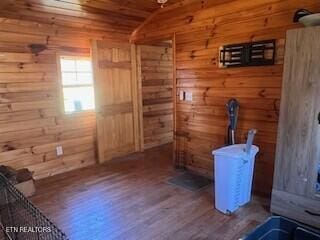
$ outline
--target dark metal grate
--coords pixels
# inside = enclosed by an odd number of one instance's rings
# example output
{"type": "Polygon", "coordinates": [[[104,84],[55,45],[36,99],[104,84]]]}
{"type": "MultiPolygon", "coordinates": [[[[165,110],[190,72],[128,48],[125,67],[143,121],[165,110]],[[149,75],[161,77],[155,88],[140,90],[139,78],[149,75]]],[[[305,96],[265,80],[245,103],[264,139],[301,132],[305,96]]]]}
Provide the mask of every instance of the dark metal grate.
{"type": "Polygon", "coordinates": [[[1,223],[7,238],[7,239],[18,240],[66,240],[68,239],[64,233],[63,233],[41,212],[10,183],[7,178],[0,174],[0,209],[1,223]]]}
{"type": "Polygon", "coordinates": [[[247,43],[227,45],[222,47],[220,50],[220,67],[237,67],[254,66],[275,65],[275,60],[276,40],[267,40],[265,41],[253,42],[247,43]]]}

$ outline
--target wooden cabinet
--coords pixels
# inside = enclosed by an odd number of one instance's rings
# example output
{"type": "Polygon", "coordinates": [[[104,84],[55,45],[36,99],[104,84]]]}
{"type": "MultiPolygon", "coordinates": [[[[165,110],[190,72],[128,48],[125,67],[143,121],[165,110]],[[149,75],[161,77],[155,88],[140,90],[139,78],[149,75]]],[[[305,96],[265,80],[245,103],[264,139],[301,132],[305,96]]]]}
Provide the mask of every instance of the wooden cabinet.
{"type": "Polygon", "coordinates": [[[275,169],[274,182],[272,195],[271,212],[298,220],[307,224],[320,227],[320,198],[319,193],[316,188],[320,158],[320,125],[319,121],[320,105],[320,27],[298,29],[290,30],[287,34],[283,84],[281,102],[281,108],[278,133],[275,169]]]}

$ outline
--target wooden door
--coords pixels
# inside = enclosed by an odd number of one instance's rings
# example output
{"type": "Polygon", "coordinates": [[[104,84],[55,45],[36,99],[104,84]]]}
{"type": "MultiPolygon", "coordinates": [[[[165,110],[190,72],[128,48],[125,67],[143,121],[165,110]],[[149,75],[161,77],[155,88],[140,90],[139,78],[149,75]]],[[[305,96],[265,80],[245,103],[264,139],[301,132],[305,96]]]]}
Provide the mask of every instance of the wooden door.
{"type": "Polygon", "coordinates": [[[96,106],[97,118],[97,132],[98,154],[99,161],[103,162],[115,157],[122,156],[140,150],[138,94],[136,76],[136,65],[135,46],[128,43],[113,43],[106,41],[93,41],[92,45],[92,53],[94,65],[95,81],[96,106]]]}
{"type": "Polygon", "coordinates": [[[272,211],[278,214],[293,218],[306,223],[320,227],[319,217],[314,214],[320,214],[320,198],[316,196],[316,191],[317,171],[320,158],[320,128],[318,116],[320,111],[320,70],[319,66],[320,58],[320,27],[292,30],[287,33],[283,86],[282,90],[281,109],[278,133],[274,182],[272,197],[272,211]]]}

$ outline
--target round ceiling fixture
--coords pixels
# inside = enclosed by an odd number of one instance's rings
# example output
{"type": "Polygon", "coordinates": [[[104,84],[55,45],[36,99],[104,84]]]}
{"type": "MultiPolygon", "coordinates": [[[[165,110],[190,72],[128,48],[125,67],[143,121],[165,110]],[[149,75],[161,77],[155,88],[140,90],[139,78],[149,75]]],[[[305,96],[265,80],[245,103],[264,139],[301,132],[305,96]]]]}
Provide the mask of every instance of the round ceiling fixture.
{"type": "Polygon", "coordinates": [[[163,6],[169,1],[167,0],[157,0],[158,4],[162,5],[161,6],[161,8],[165,7],[163,6]]]}

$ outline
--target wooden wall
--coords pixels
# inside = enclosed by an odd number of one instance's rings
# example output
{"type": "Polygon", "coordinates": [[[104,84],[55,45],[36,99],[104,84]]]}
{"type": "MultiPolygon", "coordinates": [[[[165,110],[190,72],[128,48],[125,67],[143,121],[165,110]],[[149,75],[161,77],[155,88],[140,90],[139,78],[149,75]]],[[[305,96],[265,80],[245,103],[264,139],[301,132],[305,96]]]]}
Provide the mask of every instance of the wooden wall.
{"type": "Polygon", "coordinates": [[[212,163],[211,150],[224,145],[226,136],[227,120],[225,104],[229,98],[236,97],[241,103],[237,137],[237,142],[244,142],[247,132],[251,128],[258,128],[258,133],[254,142],[261,147],[256,163],[254,184],[255,192],[265,195],[270,194],[272,183],[276,141],[283,66],[285,35],[287,29],[300,27],[300,24],[292,24],[293,14],[297,9],[304,8],[314,11],[320,11],[320,2],[316,0],[269,0],[249,1],[245,0],[223,1],[210,0],[206,1],[195,1],[182,7],[164,9],[147,22],[132,38],[135,42],[141,42],[170,37],[174,32],[176,36],[176,59],[177,93],[180,90],[191,91],[193,95],[193,102],[177,101],[177,142],[178,151],[189,168],[208,175],[212,175],[212,163]],[[265,67],[256,67],[225,69],[218,69],[218,48],[225,44],[239,43],[267,39],[277,39],[277,48],[276,65],[265,67]]]}
{"type": "MultiPolygon", "coordinates": [[[[68,54],[85,54],[90,55],[90,38],[98,39],[111,38],[111,34],[100,29],[92,30],[85,28],[71,27],[72,23],[68,22],[47,23],[22,19],[6,18],[0,18],[0,164],[8,165],[17,168],[27,167],[35,172],[36,179],[82,167],[95,163],[95,113],[85,113],[70,115],[63,114],[60,105],[59,98],[60,90],[58,84],[57,74],[56,53],[62,51],[68,54]],[[31,54],[28,45],[33,43],[46,44],[48,49],[38,55],[31,54]],[[55,149],[60,144],[64,150],[64,156],[57,158],[55,149]]],[[[127,39],[127,35],[118,33],[114,35],[117,40],[127,39]]],[[[56,21],[52,17],[51,21],[56,21]]]]}
{"type": "Polygon", "coordinates": [[[137,47],[139,52],[138,56],[140,59],[142,88],[143,110],[144,142],[144,149],[146,149],[168,143],[173,141],[173,91],[173,69],[172,48],[170,43],[168,46],[159,46],[145,45],[137,47]]]}

